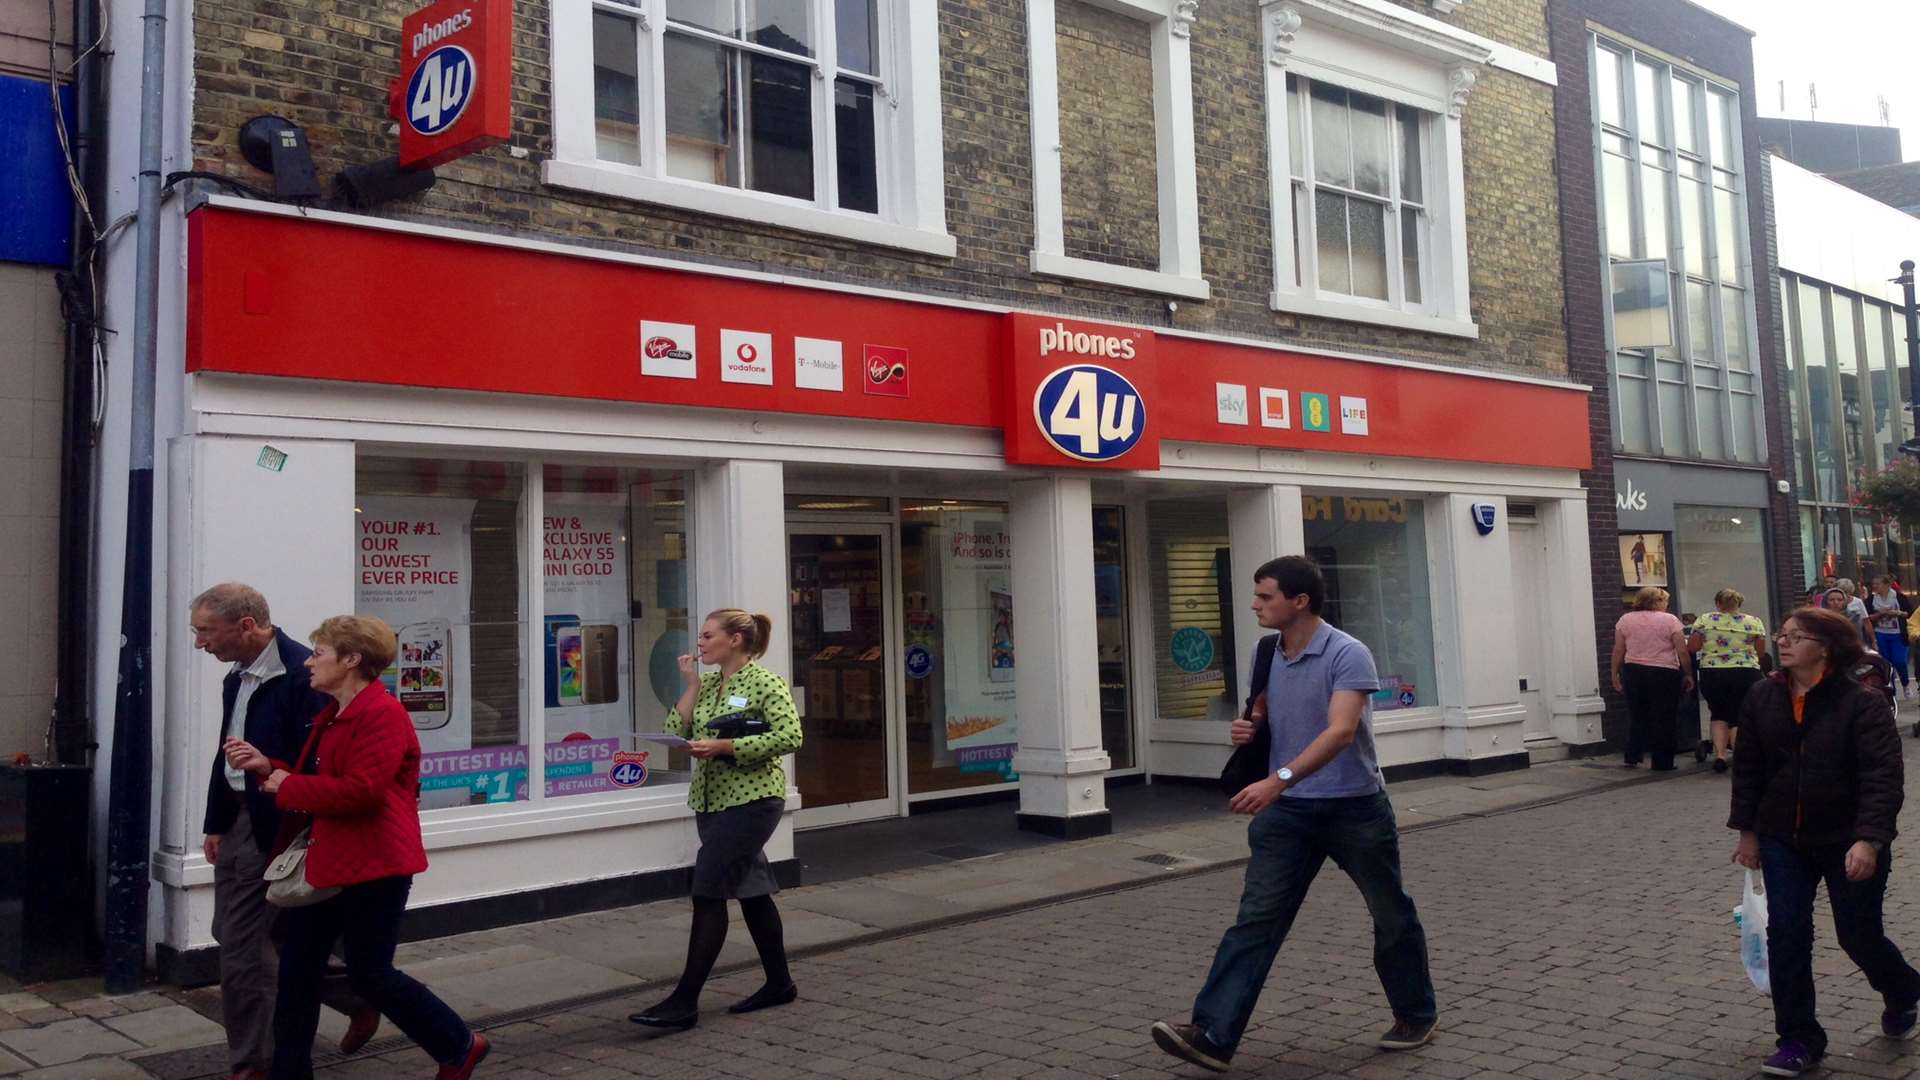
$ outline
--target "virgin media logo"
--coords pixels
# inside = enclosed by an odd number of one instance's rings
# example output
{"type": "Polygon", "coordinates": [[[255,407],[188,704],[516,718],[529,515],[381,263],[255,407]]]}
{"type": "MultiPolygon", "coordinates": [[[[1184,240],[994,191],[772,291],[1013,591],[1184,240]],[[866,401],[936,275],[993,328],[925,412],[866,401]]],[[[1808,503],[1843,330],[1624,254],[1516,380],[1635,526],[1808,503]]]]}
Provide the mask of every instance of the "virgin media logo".
{"type": "Polygon", "coordinates": [[[863,384],[866,393],[880,396],[909,397],[909,355],[907,349],[900,347],[866,345],[863,350],[865,373],[863,384]]]}

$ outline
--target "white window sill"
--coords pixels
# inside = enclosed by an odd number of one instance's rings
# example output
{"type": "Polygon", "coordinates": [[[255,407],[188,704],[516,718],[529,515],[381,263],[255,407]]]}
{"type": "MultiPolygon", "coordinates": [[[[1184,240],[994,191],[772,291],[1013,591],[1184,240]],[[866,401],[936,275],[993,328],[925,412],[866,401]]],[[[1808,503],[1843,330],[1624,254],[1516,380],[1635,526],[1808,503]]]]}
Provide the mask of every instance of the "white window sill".
{"type": "Polygon", "coordinates": [[[542,165],[543,183],[646,202],[919,253],[949,259],[956,253],[956,242],[949,233],[888,223],[863,215],[824,210],[778,197],[684,181],[644,177],[626,168],[598,163],[550,160],[542,165]]]}
{"type": "Polygon", "coordinates": [[[1031,254],[1031,271],[1036,274],[1092,282],[1205,302],[1210,296],[1210,286],[1205,279],[1121,266],[1033,250],[1031,254]]]}
{"type": "Polygon", "coordinates": [[[1410,313],[1388,308],[1309,296],[1276,290],[1271,297],[1271,308],[1277,311],[1474,339],[1479,337],[1478,325],[1468,319],[1410,313]]]}

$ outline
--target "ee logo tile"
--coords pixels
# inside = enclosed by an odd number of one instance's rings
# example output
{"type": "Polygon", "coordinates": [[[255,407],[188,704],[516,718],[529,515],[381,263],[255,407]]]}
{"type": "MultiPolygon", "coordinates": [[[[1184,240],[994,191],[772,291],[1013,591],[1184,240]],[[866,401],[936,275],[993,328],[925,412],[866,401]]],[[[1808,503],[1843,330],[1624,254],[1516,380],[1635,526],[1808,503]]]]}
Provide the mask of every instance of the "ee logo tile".
{"type": "Polygon", "coordinates": [[[1303,393],[1300,397],[1301,413],[1304,430],[1319,432],[1330,432],[1332,419],[1329,398],[1327,394],[1303,393]]]}

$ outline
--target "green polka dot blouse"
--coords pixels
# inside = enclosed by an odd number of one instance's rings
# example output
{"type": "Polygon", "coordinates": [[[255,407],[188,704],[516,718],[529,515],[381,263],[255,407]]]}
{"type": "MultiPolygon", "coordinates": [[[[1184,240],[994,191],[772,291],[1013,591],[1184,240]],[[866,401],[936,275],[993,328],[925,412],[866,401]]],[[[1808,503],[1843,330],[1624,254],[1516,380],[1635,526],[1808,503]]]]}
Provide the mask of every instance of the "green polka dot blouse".
{"type": "Polygon", "coordinates": [[[787,781],[779,759],[798,750],[802,743],[802,728],[790,689],[782,677],[753,661],[724,681],[719,671],[704,673],[695,703],[691,728],[675,709],[665,721],[665,732],[692,739],[714,738],[707,724],[715,718],[741,712],[756,713],[770,721],[770,732],[733,739],[734,761],[697,758],[688,803],[697,812],[713,812],[771,797],[785,797],[787,781]]]}

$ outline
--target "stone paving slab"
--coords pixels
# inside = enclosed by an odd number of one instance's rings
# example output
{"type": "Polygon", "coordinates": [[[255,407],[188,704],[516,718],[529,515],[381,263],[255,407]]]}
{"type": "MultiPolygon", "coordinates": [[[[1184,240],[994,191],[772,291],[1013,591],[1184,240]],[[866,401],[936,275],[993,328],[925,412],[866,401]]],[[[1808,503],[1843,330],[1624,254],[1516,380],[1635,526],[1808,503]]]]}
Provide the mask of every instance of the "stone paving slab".
{"type": "Polygon", "coordinates": [[[0,1032],[0,1046],[37,1066],[59,1065],[93,1056],[121,1054],[142,1049],[140,1044],[86,1017],[49,1022],[36,1027],[0,1032]]]}
{"type": "MultiPolygon", "coordinates": [[[[781,898],[790,949],[799,954],[1053,900],[1111,885],[1137,889],[1244,861],[1246,819],[1224,812],[1218,815],[1069,845],[1024,846],[983,858],[935,863],[786,891],[781,898]],[[1164,867],[1138,861],[1155,853],[1176,856],[1176,864],[1164,867]]],[[[402,945],[397,962],[473,1019],[548,1003],[636,987],[632,998],[606,1014],[615,1031],[625,1028],[624,1015],[659,995],[657,984],[676,978],[684,956],[688,905],[678,900],[402,945]]],[[[169,1047],[218,1046],[221,1032],[200,1014],[218,1015],[216,997],[203,990],[102,998],[70,983],[28,989],[0,983],[0,1004],[15,1002],[26,1012],[53,1009],[25,1033],[92,1016],[117,1021],[116,1026],[138,1036],[120,1055],[147,1050],[140,1058],[156,1076],[212,1075],[179,1068],[190,1056],[156,1052],[169,1047]],[[176,1000],[194,1000],[200,1013],[172,1010],[176,1000]],[[164,1014],[149,1020],[128,1019],[150,1011],[164,1014]]],[[[1562,762],[1481,778],[1435,777],[1391,786],[1404,826],[1427,826],[1434,818],[1480,815],[1650,779],[1646,774],[1562,762]]],[[[758,969],[748,935],[735,917],[720,970],[741,969],[729,991],[743,996],[757,985],[758,969]]],[[[410,1048],[335,1070],[336,1075],[395,1075],[419,1070],[419,1054],[410,1048]]],[[[575,1075],[576,1064],[596,1075],[620,1065],[571,1060],[543,1065],[539,1074],[575,1075]]],[[[323,1009],[320,1046],[329,1047],[344,1027],[345,1019],[323,1009]]],[[[905,1071],[888,1072],[888,1063],[861,1064],[865,1075],[910,1076],[931,1066],[891,1064],[905,1071]]],[[[1014,1060],[1002,1054],[967,1071],[991,1076],[997,1064],[1014,1060]]],[[[400,1043],[390,1025],[383,1024],[374,1048],[400,1043]]],[[[1063,1060],[1023,1062],[1028,1069],[1071,1069],[1063,1060]]],[[[507,1069],[497,1053],[487,1074],[536,1075],[507,1069]]],[[[126,1039],[119,1031],[95,1025],[107,1037],[126,1039]]],[[[0,1009],[0,1027],[19,1016],[0,1009]]],[[[219,1055],[206,1052],[193,1060],[216,1061],[219,1055]]],[[[764,1068],[750,1076],[784,1075],[764,1068]]],[[[902,1030],[912,1011],[902,1008],[902,1030]]]]}

